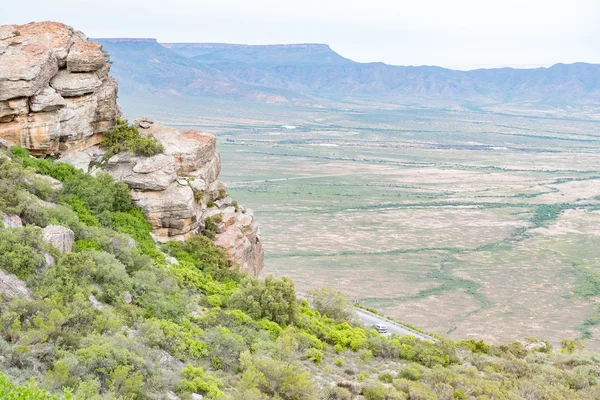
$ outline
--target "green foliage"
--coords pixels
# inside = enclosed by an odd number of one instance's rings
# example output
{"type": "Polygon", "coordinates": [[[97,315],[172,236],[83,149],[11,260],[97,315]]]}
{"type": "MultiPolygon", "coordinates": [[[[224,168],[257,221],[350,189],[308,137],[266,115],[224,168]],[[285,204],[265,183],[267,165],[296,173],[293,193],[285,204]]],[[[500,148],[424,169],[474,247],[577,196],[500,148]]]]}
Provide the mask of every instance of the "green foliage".
{"type": "Polygon", "coordinates": [[[312,361],[315,365],[320,365],[323,360],[324,356],[323,352],[315,348],[310,348],[305,351],[305,358],[312,361]]]}
{"type": "Polygon", "coordinates": [[[157,249],[151,236],[152,227],[146,220],[142,212],[139,208],[133,208],[127,212],[119,211],[112,213],[112,224],[117,231],[130,235],[136,242],[140,251],[144,254],[150,256],[156,262],[160,264],[164,263],[164,257],[161,252],[157,249]]]}
{"type": "Polygon", "coordinates": [[[201,271],[209,272],[216,276],[228,276],[227,270],[229,266],[224,253],[221,249],[217,248],[211,240],[203,236],[193,236],[185,242],[172,241],[162,246],[163,251],[176,258],[179,262],[195,268],[201,271]]]}
{"type": "Polygon", "coordinates": [[[0,266],[5,270],[16,275],[22,279],[26,279],[44,264],[44,258],[41,252],[45,252],[53,253],[49,246],[42,241],[41,236],[41,230],[29,226],[24,228],[13,228],[0,230],[0,266]]]}
{"type": "Polygon", "coordinates": [[[263,281],[252,279],[245,279],[242,283],[241,288],[232,295],[228,303],[230,307],[242,310],[255,319],[260,319],[264,318],[283,326],[293,324],[297,319],[297,302],[295,288],[293,283],[289,278],[285,277],[279,279],[269,276],[263,281]]]}
{"type": "Polygon", "coordinates": [[[534,226],[535,227],[546,226],[550,222],[556,219],[564,210],[569,209],[574,207],[573,205],[562,203],[564,204],[542,204],[537,207],[533,216],[531,220],[534,226]]]}
{"type": "Polygon", "coordinates": [[[465,347],[471,350],[472,352],[477,353],[485,354],[489,353],[490,349],[490,346],[483,342],[482,340],[476,341],[472,339],[468,340],[459,341],[457,346],[464,347],[465,347]]]}
{"type": "Polygon", "coordinates": [[[202,235],[212,240],[214,239],[217,233],[218,225],[218,223],[215,218],[209,217],[207,217],[204,222],[205,223],[205,227],[202,232],[202,235]]]}
{"type": "Polygon", "coordinates": [[[350,303],[343,292],[332,288],[322,288],[310,290],[306,293],[309,295],[312,307],[322,314],[339,322],[347,321],[353,319],[353,311],[350,303]]]}
{"type": "Polygon", "coordinates": [[[570,339],[565,339],[561,341],[561,352],[562,352],[570,354],[578,350],[582,350],[584,349],[584,345],[578,340],[570,339]]]}
{"type": "Polygon", "coordinates": [[[203,336],[203,340],[207,343],[208,349],[208,357],[213,365],[218,369],[230,371],[238,366],[240,354],[248,349],[246,341],[242,336],[231,332],[228,328],[219,326],[206,332],[203,336]]]}
{"type": "Polygon", "coordinates": [[[418,369],[412,366],[407,366],[399,371],[398,376],[400,378],[413,381],[418,381],[421,377],[420,373],[418,369]]]}
{"type": "Polygon", "coordinates": [[[334,345],[338,345],[345,349],[345,348],[349,348],[355,351],[365,347],[367,342],[367,336],[365,330],[357,327],[356,328],[352,327],[347,323],[343,323],[335,326],[329,333],[327,337],[334,345]]]}
{"type": "Polygon", "coordinates": [[[182,379],[179,388],[179,392],[198,393],[203,394],[209,399],[219,399],[224,398],[224,394],[220,389],[223,383],[213,376],[206,374],[203,368],[189,365],[182,371],[182,379]]]}
{"type": "Polygon", "coordinates": [[[251,354],[248,352],[243,353],[240,359],[244,371],[242,378],[242,387],[247,390],[255,389],[268,396],[279,398],[284,400],[315,399],[316,389],[310,378],[309,373],[304,371],[297,362],[292,362],[288,359],[290,353],[284,350],[273,358],[263,353],[251,354]]]}
{"type": "Polygon", "coordinates": [[[143,156],[151,156],[164,152],[164,146],[160,143],[152,135],[142,136],[137,127],[128,124],[126,120],[117,118],[116,124],[109,133],[104,136],[101,146],[107,151],[102,160],[105,161],[118,153],[129,152],[143,156]]]}
{"type": "MultiPolygon", "coordinates": [[[[96,178],[56,161],[33,159],[21,148],[10,149],[15,161],[0,157],[0,195],[0,211],[19,214],[26,223],[42,226],[52,223],[70,227],[76,234],[75,253],[60,254],[42,242],[36,227],[0,229],[0,266],[26,279],[34,298],[1,299],[0,306],[0,371],[0,397],[22,399],[80,398],[89,400],[164,398],[169,391],[176,391],[185,399],[198,392],[209,398],[229,398],[249,400],[352,399],[360,390],[330,387],[319,391],[315,382],[352,379],[362,382],[362,395],[367,399],[425,399],[506,398],[594,399],[598,391],[597,356],[569,354],[580,349],[579,341],[564,341],[562,354],[555,354],[548,345],[544,353],[528,351],[522,343],[494,346],[476,340],[425,342],[409,336],[386,337],[353,322],[343,294],[330,288],[310,293],[314,308],[305,300],[298,301],[291,280],[268,277],[262,281],[233,272],[224,255],[207,237],[197,236],[185,242],[170,242],[161,249],[178,261],[168,261],[152,241],[150,226],[139,209],[133,207],[126,187],[100,173],[96,178]],[[51,265],[41,265],[43,253],[48,251],[56,261],[51,265]],[[62,182],[62,187],[38,174],[47,174],[62,182]],[[387,370],[398,370],[398,376],[380,372],[384,364],[387,370]],[[40,200],[61,204],[52,207],[40,200]],[[13,382],[32,382],[17,387],[13,382]],[[361,365],[360,375],[354,368],[361,365]]],[[[594,276],[581,274],[591,286],[580,285],[577,297],[594,298],[594,276]]]]}
{"type": "Polygon", "coordinates": [[[7,377],[2,373],[0,371],[0,398],[7,400],[59,400],[58,396],[54,396],[43,390],[39,390],[36,385],[32,383],[22,386],[18,386],[9,381],[7,377]]]}
{"type": "Polygon", "coordinates": [[[381,382],[386,383],[392,383],[394,378],[392,374],[390,373],[383,373],[378,376],[378,378],[381,382]]]}

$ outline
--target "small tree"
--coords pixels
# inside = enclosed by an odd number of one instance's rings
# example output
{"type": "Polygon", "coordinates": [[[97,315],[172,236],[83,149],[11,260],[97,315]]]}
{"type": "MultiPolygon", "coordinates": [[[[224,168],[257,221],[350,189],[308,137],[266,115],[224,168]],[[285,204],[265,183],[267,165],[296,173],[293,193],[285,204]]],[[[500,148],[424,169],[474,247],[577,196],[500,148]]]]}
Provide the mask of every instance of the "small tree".
{"type": "Polygon", "coordinates": [[[335,320],[339,323],[349,321],[354,317],[353,308],[343,292],[329,287],[314,289],[307,292],[308,296],[309,294],[311,306],[324,315],[335,320]]]}
{"type": "Polygon", "coordinates": [[[265,318],[284,326],[296,322],[298,311],[296,294],[294,285],[292,280],[286,277],[278,279],[270,275],[263,281],[249,278],[244,281],[242,288],[233,294],[229,301],[229,307],[242,310],[255,319],[265,318]]]}

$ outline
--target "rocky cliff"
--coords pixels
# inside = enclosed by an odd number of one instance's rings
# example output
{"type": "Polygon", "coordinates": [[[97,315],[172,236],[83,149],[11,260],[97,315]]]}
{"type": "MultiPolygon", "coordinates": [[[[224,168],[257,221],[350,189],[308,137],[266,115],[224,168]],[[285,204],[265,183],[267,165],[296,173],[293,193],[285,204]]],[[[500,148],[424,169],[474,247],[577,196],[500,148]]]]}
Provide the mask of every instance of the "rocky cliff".
{"type": "MultiPolygon", "coordinates": [[[[108,75],[110,67],[100,44],[89,42],[82,33],[60,23],[45,22],[0,27],[0,139],[7,144],[24,146],[37,156],[51,155],[59,156],[61,160],[92,172],[106,152],[99,146],[105,134],[111,130],[120,111],[116,102],[117,82],[108,75]]],[[[164,147],[164,152],[151,157],[138,156],[130,153],[116,154],[102,165],[114,178],[128,183],[134,201],[144,212],[153,229],[156,241],[183,240],[208,230],[218,246],[225,250],[233,267],[257,277],[263,265],[263,250],[258,227],[251,211],[240,206],[227,196],[225,187],[219,180],[221,164],[214,137],[191,130],[179,131],[143,118],[134,122],[142,134],[152,134],[164,147]]]]}
{"type": "Polygon", "coordinates": [[[110,65],[106,60],[100,44],[87,41],[85,35],[64,24],[50,22],[0,26],[0,139],[26,147],[35,155],[57,154],[83,149],[98,143],[114,124],[118,109],[116,102],[117,85],[114,79],[108,76],[110,65]]]}

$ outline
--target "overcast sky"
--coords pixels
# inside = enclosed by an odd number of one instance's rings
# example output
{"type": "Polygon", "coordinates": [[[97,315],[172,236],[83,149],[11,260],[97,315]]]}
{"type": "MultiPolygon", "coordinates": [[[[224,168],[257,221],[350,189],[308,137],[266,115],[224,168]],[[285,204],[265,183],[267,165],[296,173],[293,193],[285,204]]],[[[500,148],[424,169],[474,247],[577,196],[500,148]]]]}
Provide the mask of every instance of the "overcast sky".
{"type": "Polygon", "coordinates": [[[481,67],[512,66],[516,67],[549,65],[559,62],[569,63],[579,61],[600,63],[600,0],[324,0],[36,0],[28,0],[19,6],[15,0],[0,0],[0,24],[47,20],[57,20],[71,25],[92,37],[152,37],[164,42],[215,42],[257,44],[302,43],[325,43],[344,56],[360,62],[380,61],[400,65],[435,65],[465,69],[481,67]]]}

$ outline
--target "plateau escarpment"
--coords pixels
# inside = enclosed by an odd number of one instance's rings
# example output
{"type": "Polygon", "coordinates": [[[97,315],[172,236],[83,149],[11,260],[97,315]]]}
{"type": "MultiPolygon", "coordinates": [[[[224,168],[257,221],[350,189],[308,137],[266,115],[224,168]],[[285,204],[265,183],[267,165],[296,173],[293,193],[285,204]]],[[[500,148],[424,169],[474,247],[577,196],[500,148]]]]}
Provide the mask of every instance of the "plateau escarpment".
{"type": "Polygon", "coordinates": [[[219,180],[221,164],[214,137],[191,130],[179,131],[146,119],[136,121],[135,125],[142,135],[152,135],[164,148],[163,152],[150,157],[136,155],[128,152],[106,157],[106,151],[100,145],[105,135],[113,129],[120,110],[117,104],[117,83],[109,74],[110,66],[100,44],[88,41],[83,34],[63,24],[50,22],[0,26],[0,138],[5,145],[21,145],[37,156],[58,156],[61,160],[93,173],[99,164],[116,179],[128,183],[134,203],[140,207],[151,224],[156,242],[183,240],[203,232],[214,239],[217,245],[224,249],[233,267],[257,277],[263,265],[263,251],[258,227],[251,211],[239,206],[227,196],[225,187],[219,180]]]}

